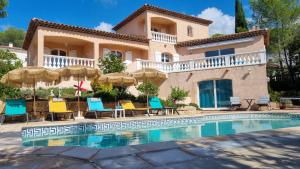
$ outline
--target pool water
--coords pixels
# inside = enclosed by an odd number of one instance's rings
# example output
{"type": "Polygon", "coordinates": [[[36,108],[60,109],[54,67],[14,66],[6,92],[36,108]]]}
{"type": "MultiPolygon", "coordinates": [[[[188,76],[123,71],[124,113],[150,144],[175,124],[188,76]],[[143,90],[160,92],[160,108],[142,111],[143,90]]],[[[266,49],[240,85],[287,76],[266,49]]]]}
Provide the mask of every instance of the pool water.
{"type": "Polygon", "coordinates": [[[246,119],[241,120],[227,121],[211,122],[203,123],[203,124],[187,126],[175,128],[167,128],[143,130],[129,131],[123,131],[108,133],[96,133],[88,134],[84,133],[76,135],[70,136],[63,136],[51,138],[45,138],[30,140],[23,141],[23,146],[79,146],[101,148],[109,148],[121,146],[143,144],[154,142],[159,142],[177,140],[182,140],[198,138],[205,137],[222,136],[248,132],[282,128],[300,126],[300,119],[264,119],[260,120],[246,119]]]}

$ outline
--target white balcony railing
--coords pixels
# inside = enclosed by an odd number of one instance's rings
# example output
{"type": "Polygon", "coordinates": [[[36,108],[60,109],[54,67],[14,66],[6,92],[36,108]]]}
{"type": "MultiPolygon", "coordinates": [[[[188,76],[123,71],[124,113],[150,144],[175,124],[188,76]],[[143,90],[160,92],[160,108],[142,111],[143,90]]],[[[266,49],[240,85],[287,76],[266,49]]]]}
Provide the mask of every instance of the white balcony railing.
{"type": "Polygon", "coordinates": [[[64,56],[48,55],[44,55],[44,64],[43,62],[44,67],[54,69],[70,66],[77,65],[79,65],[93,67],[95,66],[95,61],[94,59],[86,58],[74,57],[64,56]]]}
{"type": "Polygon", "coordinates": [[[265,64],[266,62],[266,55],[265,51],[261,52],[255,52],[238,54],[213,57],[209,57],[198,59],[189,60],[174,62],[159,62],[143,60],[137,60],[137,69],[148,68],[152,68],[157,69],[164,72],[177,72],[188,71],[197,70],[212,69],[230,67],[244,66],[248,65],[265,64]]]}
{"type": "Polygon", "coordinates": [[[172,35],[164,33],[151,31],[152,36],[152,40],[154,41],[168,43],[172,44],[176,44],[177,40],[177,37],[174,35],[172,35]]]}

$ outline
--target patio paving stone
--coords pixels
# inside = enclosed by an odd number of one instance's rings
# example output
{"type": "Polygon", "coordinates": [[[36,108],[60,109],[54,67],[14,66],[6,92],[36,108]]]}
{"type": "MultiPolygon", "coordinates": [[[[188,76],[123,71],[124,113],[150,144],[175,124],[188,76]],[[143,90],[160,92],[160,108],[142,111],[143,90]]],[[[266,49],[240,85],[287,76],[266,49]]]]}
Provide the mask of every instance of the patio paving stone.
{"type": "Polygon", "coordinates": [[[123,156],[134,154],[139,152],[138,150],[133,148],[134,147],[128,146],[124,146],[126,147],[120,147],[105,149],[101,149],[99,152],[98,150],[97,154],[91,159],[96,160],[108,158],[111,158],[123,156]]]}
{"type": "Polygon", "coordinates": [[[67,156],[75,158],[84,159],[88,160],[89,159],[97,153],[100,149],[91,148],[83,147],[75,147],[62,153],[61,155],[67,156]]]}
{"type": "Polygon", "coordinates": [[[148,168],[152,168],[152,166],[148,163],[142,159],[139,158],[139,157],[131,155],[122,157],[118,158],[115,158],[103,160],[97,160],[96,162],[101,168],[106,169],[135,169],[148,168]]]}
{"type": "Polygon", "coordinates": [[[52,147],[47,147],[41,148],[31,154],[40,154],[38,155],[46,154],[55,155],[60,154],[68,150],[72,149],[72,147],[67,147],[57,146],[59,147],[54,146],[52,147]]]}
{"type": "Polygon", "coordinates": [[[188,161],[196,158],[197,157],[189,154],[188,154],[185,152],[178,149],[171,149],[173,150],[168,150],[153,152],[145,153],[140,155],[144,160],[148,161],[152,164],[159,166],[166,164],[183,162],[184,161],[188,161]]]}
{"type": "Polygon", "coordinates": [[[135,145],[131,146],[134,148],[144,152],[154,151],[170,149],[177,148],[180,146],[176,143],[177,142],[171,141],[167,142],[156,142],[147,144],[135,145]]]}

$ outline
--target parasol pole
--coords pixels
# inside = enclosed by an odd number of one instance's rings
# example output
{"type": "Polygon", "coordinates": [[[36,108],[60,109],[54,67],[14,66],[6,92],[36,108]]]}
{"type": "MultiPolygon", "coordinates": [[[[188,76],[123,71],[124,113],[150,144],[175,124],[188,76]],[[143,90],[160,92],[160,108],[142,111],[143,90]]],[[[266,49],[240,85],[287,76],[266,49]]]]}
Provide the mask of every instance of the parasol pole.
{"type": "Polygon", "coordinates": [[[36,93],[36,88],[35,90],[36,86],[36,82],[34,78],[33,91],[33,111],[35,116],[36,114],[36,97],[35,99],[36,93]]]}
{"type": "Polygon", "coordinates": [[[80,94],[79,81],[79,75],[78,73],[77,80],[78,81],[77,88],[77,92],[78,90],[77,97],[77,101],[78,115],[78,116],[76,117],[81,118],[80,107],[80,94]]]}

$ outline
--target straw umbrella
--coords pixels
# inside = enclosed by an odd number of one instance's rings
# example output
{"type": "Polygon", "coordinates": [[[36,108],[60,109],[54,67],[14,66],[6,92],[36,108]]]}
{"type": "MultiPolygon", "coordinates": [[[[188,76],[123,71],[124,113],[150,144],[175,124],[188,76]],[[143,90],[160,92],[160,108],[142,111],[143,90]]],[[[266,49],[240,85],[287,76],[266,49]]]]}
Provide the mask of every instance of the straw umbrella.
{"type": "MultiPolygon", "coordinates": [[[[77,86],[79,87],[80,80],[88,79],[90,80],[98,77],[101,75],[99,69],[97,69],[93,67],[89,67],[77,65],[73,66],[71,66],[58,69],[57,70],[58,74],[59,73],[62,80],[69,80],[70,77],[73,77],[76,81],[77,79],[77,86]]],[[[80,109],[80,97],[78,93],[77,98],[77,104],[78,114],[77,118],[81,118],[80,109]]]]}
{"type": "Polygon", "coordinates": [[[131,74],[127,73],[110,73],[108,74],[103,75],[98,79],[98,82],[106,84],[112,84],[114,86],[129,86],[134,85],[136,84],[136,80],[131,74]]]}
{"type": "MultiPolygon", "coordinates": [[[[167,74],[156,69],[149,68],[146,68],[138,70],[133,73],[133,78],[134,76],[136,80],[142,82],[150,81],[155,82],[161,82],[167,79],[167,74]]],[[[148,97],[149,97],[147,93],[147,107],[148,105],[148,97]]]]}
{"type": "MultiPolygon", "coordinates": [[[[132,76],[132,74],[121,72],[119,73],[111,73],[103,75],[99,78],[96,80],[100,83],[107,84],[112,84],[114,86],[124,87],[124,86],[128,87],[126,86],[136,85],[137,83],[136,79],[132,76]]],[[[115,97],[115,102],[116,100],[116,95],[115,97]]]]}
{"type": "Polygon", "coordinates": [[[36,112],[36,98],[35,100],[36,94],[36,84],[39,82],[44,82],[49,84],[58,83],[59,81],[59,73],[42,67],[28,66],[30,67],[26,67],[13,70],[4,75],[1,79],[0,82],[6,85],[7,85],[20,88],[23,87],[32,87],[33,89],[34,100],[33,101],[33,109],[35,114],[36,112]]]}

